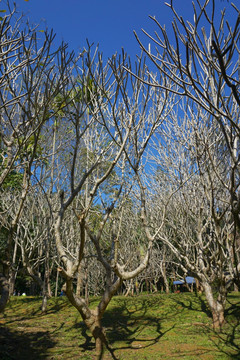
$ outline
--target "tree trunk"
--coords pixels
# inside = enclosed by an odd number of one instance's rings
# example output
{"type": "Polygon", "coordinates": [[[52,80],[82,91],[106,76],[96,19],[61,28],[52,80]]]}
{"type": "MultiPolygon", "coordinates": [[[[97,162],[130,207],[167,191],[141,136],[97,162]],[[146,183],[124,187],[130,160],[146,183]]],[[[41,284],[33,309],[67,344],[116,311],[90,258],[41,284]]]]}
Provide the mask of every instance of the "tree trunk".
{"type": "Polygon", "coordinates": [[[225,320],[224,313],[225,309],[226,297],[226,293],[224,285],[220,286],[219,291],[219,293],[217,299],[215,299],[214,300],[212,287],[208,283],[204,282],[203,281],[202,285],[204,289],[207,301],[210,308],[212,314],[213,324],[213,328],[216,329],[221,329],[224,324],[225,320]]]}
{"type": "Polygon", "coordinates": [[[12,269],[10,270],[9,279],[9,296],[12,296],[14,294],[15,284],[15,283],[17,272],[17,271],[12,269]]]}
{"type": "Polygon", "coordinates": [[[85,282],[84,280],[85,288],[85,300],[86,304],[89,304],[89,296],[88,285],[88,281],[87,266],[85,269],[85,282]]]}
{"type": "Polygon", "coordinates": [[[50,231],[48,227],[49,232],[48,235],[48,239],[45,240],[45,270],[44,274],[45,290],[49,298],[52,297],[51,285],[50,280],[51,270],[52,270],[50,266],[50,240],[51,236],[50,235],[50,231]]]}
{"type": "Polygon", "coordinates": [[[48,298],[52,297],[52,295],[50,283],[50,276],[49,268],[46,263],[44,276],[44,280],[42,286],[42,297],[43,295],[42,304],[42,310],[41,308],[42,313],[46,313],[47,309],[47,304],[48,298]]]}
{"type": "Polygon", "coordinates": [[[56,278],[55,287],[55,297],[59,296],[58,295],[58,287],[59,273],[59,272],[57,268],[56,278]]]}
{"type": "Polygon", "coordinates": [[[0,287],[1,291],[0,306],[0,313],[4,312],[4,310],[7,304],[9,297],[9,283],[7,278],[2,274],[0,274],[0,287]]]}
{"type": "Polygon", "coordinates": [[[51,298],[52,296],[52,292],[51,288],[50,277],[48,277],[47,288],[48,297],[51,298]]]}
{"type": "Polygon", "coordinates": [[[10,291],[9,283],[12,259],[11,252],[12,254],[12,247],[15,230],[15,226],[13,223],[8,233],[7,240],[7,245],[6,247],[4,256],[2,257],[5,259],[1,261],[1,265],[2,271],[0,274],[0,290],[1,294],[0,303],[0,313],[4,311],[10,296],[9,289],[10,291]]]}
{"type": "Polygon", "coordinates": [[[80,297],[81,295],[82,290],[83,286],[83,281],[82,268],[82,264],[80,263],[78,268],[77,277],[76,295],[80,297]]]}
{"type": "Polygon", "coordinates": [[[213,325],[214,330],[221,329],[225,322],[224,311],[224,309],[222,305],[219,305],[216,301],[215,309],[212,309],[213,325]]]}
{"type": "Polygon", "coordinates": [[[96,357],[97,359],[101,359],[103,355],[104,351],[104,348],[108,348],[107,340],[102,327],[101,324],[101,320],[96,310],[92,310],[91,313],[91,317],[87,319],[86,318],[84,322],[90,331],[93,336],[95,340],[96,353],[96,357]]]}
{"type": "Polygon", "coordinates": [[[195,279],[196,283],[196,293],[198,294],[202,294],[203,288],[202,290],[202,286],[199,280],[197,278],[195,279]]]}
{"type": "Polygon", "coordinates": [[[101,319],[103,312],[100,316],[99,308],[91,311],[85,301],[75,295],[72,291],[72,286],[71,281],[67,281],[63,287],[69,300],[72,304],[80,313],[85,324],[93,336],[95,341],[96,359],[102,359],[103,354],[105,347],[112,353],[111,349],[109,348],[108,343],[101,324],[101,319]]]}
{"type": "MultiPolygon", "coordinates": [[[[81,315],[83,320],[87,327],[90,331],[95,340],[96,356],[97,359],[102,359],[103,353],[106,347],[111,354],[113,359],[116,359],[113,352],[109,346],[101,324],[101,320],[104,313],[107,307],[113,296],[118,290],[122,283],[121,279],[117,278],[113,284],[106,289],[103,295],[97,308],[93,310],[89,309],[89,307],[86,301],[77,296],[73,291],[72,279],[66,279],[66,283],[64,284],[63,288],[71,304],[78,310],[81,315]]],[[[110,270],[108,275],[111,275],[111,271],[110,270]]]]}
{"type": "Polygon", "coordinates": [[[232,291],[236,292],[239,292],[239,288],[237,284],[234,283],[234,290],[232,291]]]}
{"type": "Polygon", "coordinates": [[[132,279],[128,281],[127,280],[125,286],[126,284],[126,291],[124,295],[126,298],[128,296],[132,289],[132,279]]]}
{"type": "Polygon", "coordinates": [[[169,285],[168,280],[166,275],[166,271],[165,264],[162,264],[161,270],[164,284],[166,294],[169,294],[169,285]]]}
{"type": "Polygon", "coordinates": [[[48,297],[46,291],[43,293],[42,304],[41,310],[42,314],[45,314],[47,310],[47,301],[48,297]]]}
{"type": "Polygon", "coordinates": [[[149,293],[149,282],[146,278],[145,280],[146,290],[147,293],[149,293]]]}
{"type": "Polygon", "coordinates": [[[45,271],[44,275],[45,289],[46,292],[48,297],[50,298],[52,297],[52,293],[50,279],[50,273],[49,264],[46,264],[45,271]]]}
{"type": "Polygon", "coordinates": [[[9,296],[12,296],[14,293],[15,286],[15,282],[17,274],[17,270],[13,270],[15,269],[13,268],[16,264],[17,248],[17,242],[15,242],[14,247],[12,263],[12,265],[9,272],[9,296]]]}

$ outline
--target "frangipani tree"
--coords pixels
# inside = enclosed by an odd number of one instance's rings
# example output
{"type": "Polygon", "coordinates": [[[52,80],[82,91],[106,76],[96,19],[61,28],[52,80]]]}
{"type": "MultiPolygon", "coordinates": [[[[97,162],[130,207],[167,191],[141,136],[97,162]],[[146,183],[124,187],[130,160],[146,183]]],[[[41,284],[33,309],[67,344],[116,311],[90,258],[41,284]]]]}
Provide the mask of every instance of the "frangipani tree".
{"type": "MultiPolygon", "coordinates": [[[[182,108],[178,107],[167,130],[168,134],[168,142],[169,170],[172,181],[176,181],[177,186],[175,199],[184,206],[177,209],[174,223],[170,219],[171,226],[180,232],[176,239],[187,243],[180,250],[177,243],[171,236],[165,239],[170,248],[179,258],[180,263],[184,265],[186,270],[196,274],[196,267],[201,268],[201,276],[197,275],[205,288],[207,299],[213,315],[214,326],[221,326],[224,321],[224,305],[226,298],[226,278],[229,271],[233,280],[239,282],[239,249],[238,244],[240,200],[239,195],[239,92],[239,10],[233,5],[236,16],[230,20],[225,17],[225,10],[217,12],[219,5],[213,0],[207,0],[202,2],[197,0],[193,5],[193,21],[186,20],[175,9],[173,0],[168,4],[174,16],[172,27],[173,38],[170,39],[168,30],[152,17],[158,29],[154,36],[143,31],[155,46],[154,52],[149,45],[147,49],[136,35],[141,47],[160,74],[171,81],[165,84],[153,78],[147,84],[157,88],[164,89],[184,100],[182,108]],[[215,301],[209,288],[209,283],[218,283],[219,301],[215,301]],[[186,227],[185,219],[188,219],[189,227],[186,227]]],[[[158,160],[161,164],[161,153],[158,160]]]]}
{"type": "MultiPolygon", "coordinates": [[[[228,287],[235,276],[235,263],[234,252],[240,251],[235,246],[234,235],[234,221],[227,189],[224,185],[228,176],[228,153],[223,145],[223,135],[218,132],[216,123],[211,122],[208,114],[200,108],[198,113],[189,115],[180,111],[173,114],[171,123],[169,120],[165,133],[164,144],[160,141],[155,145],[159,152],[159,162],[167,169],[169,181],[165,186],[171,189],[173,196],[170,198],[163,232],[159,236],[172,252],[184,275],[189,274],[199,280],[205,291],[207,300],[212,313],[215,328],[224,324],[224,312],[228,287]],[[163,153],[167,162],[163,162],[163,153]]],[[[157,222],[157,210],[154,218],[157,222]]]]}
{"type": "MultiPolygon", "coordinates": [[[[144,168],[148,161],[147,150],[157,129],[162,125],[169,113],[174,97],[169,96],[167,92],[151,89],[124,71],[123,66],[128,61],[124,53],[119,59],[115,56],[104,66],[101,56],[96,53],[91,58],[91,48],[82,57],[82,61],[69,77],[66,93],[62,92],[61,96],[67,100],[69,87],[75,93],[83,93],[77,79],[81,78],[81,85],[88,87],[90,77],[94,84],[87,93],[87,98],[75,96],[70,103],[66,101],[60,125],[65,130],[65,140],[68,139],[68,148],[61,147],[54,163],[58,197],[50,198],[54,219],[54,228],[56,247],[60,261],[59,270],[65,280],[64,289],[69,300],[80,313],[86,325],[95,339],[98,357],[102,355],[103,348],[107,341],[101,325],[101,319],[112,297],[124,281],[135,277],[148,266],[153,242],[156,236],[156,232],[152,234],[148,224],[144,182],[144,168]],[[90,309],[86,300],[76,293],[75,284],[77,274],[85,257],[90,255],[86,247],[90,240],[92,255],[105,271],[105,287],[96,309],[90,309]],[[121,229],[121,211],[125,212],[124,205],[129,197],[135,204],[135,211],[141,214],[142,238],[143,245],[140,257],[137,238],[135,245],[137,260],[133,268],[134,249],[128,256],[122,256],[121,251],[125,236],[121,229]],[[69,243],[68,226],[75,226],[74,244],[69,243]],[[82,161],[83,149],[86,149],[87,163],[82,161]],[[75,213],[75,224],[68,222],[75,213]],[[76,242],[76,225],[79,229],[76,242]],[[107,250],[105,242],[110,243],[107,250]],[[106,234],[107,228],[111,233],[106,234]]],[[[136,64],[139,74],[143,75],[144,63],[140,62],[136,64]]],[[[59,137],[56,143],[62,142],[59,137]]]]}
{"type": "Polygon", "coordinates": [[[5,5],[7,9],[0,21],[0,50],[1,54],[0,75],[0,181],[0,191],[11,191],[13,188],[19,192],[18,203],[15,209],[15,214],[11,213],[11,222],[9,218],[8,208],[12,205],[4,202],[0,210],[3,216],[8,217],[7,222],[2,222],[8,224],[8,229],[5,233],[5,248],[1,255],[0,268],[0,286],[1,290],[0,311],[4,310],[9,294],[9,275],[11,267],[14,238],[32,179],[32,175],[43,159],[42,150],[40,143],[44,124],[54,115],[49,112],[50,106],[57,95],[65,85],[67,75],[65,71],[68,64],[73,60],[73,56],[67,54],[64,44],[59,49],[53,50],[54,33],[50,32],[41,32],[36,28],[32,28],[24,18],[16,13],[16,9],[7,1],[5,5]],[[8,179],[18,178],[17,185],[8,179]]]}

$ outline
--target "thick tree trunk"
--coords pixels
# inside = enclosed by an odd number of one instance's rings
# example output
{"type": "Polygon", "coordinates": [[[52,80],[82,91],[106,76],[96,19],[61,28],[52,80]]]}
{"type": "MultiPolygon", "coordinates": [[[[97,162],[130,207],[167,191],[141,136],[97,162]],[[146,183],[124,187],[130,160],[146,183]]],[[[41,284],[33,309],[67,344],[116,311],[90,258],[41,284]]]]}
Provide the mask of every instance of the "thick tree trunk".
{"type": "Polygon", "coordinates": [[[15,271],[12,269],[11,268],[9,279],[9,296],[11,296],[14,294],[15,286],[15,282],[17,273],[16,269],[15,271]]]}
{"type": "Polygon", "coordinates": [[[205,292],[206,298],[212,314],[213,322],[213,328],[216,329],[221,329],[224,324],[225,320],[224,313],[225,309],[226,297],[226,291],[224,286],[220,286],[219,293],[217,299],[214,299],[212,287],[211,287],[208,283],[204,282],[202,284],[205,292]]]}
{"type": "Polygon", "coordinates": [[[69,300],[74,307],[78,310],[81,315],[83,320],[87,327],[90,331],[95,340],[96,356],[97,359],[101,359],[105,348],[106,348],[111,352],[113,360],[115,357],[112,351],[109,346],[101,324],[101,320],[104,313],[111,299],[123,282],[118,278],[112,285],[106,289],[97,308],[93,310],[88,308],[89,307],[85,300],[79,297],[73,292],[73,288],[72,279],[67,279],[65,284],[64,284],[63,288],[69,300]]]}
{"type": "Polygon", "coordinates": [[[101,320],[99,315],[98,315],[96,310],[92,310],[90,318],[89,318],[84,321],[86,325],[90,331],[93,336],[95,340],[96,353],[96,357],[97,359],[101,359],[103,355],[105,347],[106,348],[108,348],[108,345],[107,340],[102,327],[101,324],[101,320]]]}
{"type": "Polygon", "coordinates": [[[102,359],[103,354],[106,347],[111,353],[111,349],[109,349],[107,340],[101,325],[101,318],[103,314],[100,315],[99,308],[91,311],[85,301],[80,298],[75,296],[70,288],[71,286],[67,286],[66,283],[63,287],[69,300],[80,313],[85,324],[91,333],[94,338],[95,342],[96,355],[96,359],[102,359]]]}
{"type": "Polygon", "coordinates": [[[221,329],[225,322],[224,311],[224,307],[216,302],[217,303],[214,310],[213,308],[212,310],[213,324],[213,328],[216,329],[221,329]]]}
{"type": "Polygon", "coordinates": [[[4,312],[6,306],[9,298],[9,282],[7,278],[2,274],[0,274],[0,287],[1,291],[0,306],[0,313],[4,312]]]}
{"type": "Polygon", "coordinates": [[[45,269],[44,280],[42,284],[42,297],[43,295],[42,304],[42,310],[41,308],[42,313],[46,313],[47,309],[47,304],[48,298],[50,298],[52,296],[50,284],[50,276],[49,267],[46,267],[45,269]]]}
{"type": "Polygon", "coordinates": [[[42,314],[45,314],[47,310],[47,301],[48,297],[47,290],[47,277],[46,270],[45,268],[44,282],[43,280],[42,287],[42,305],[41,310],[42,314]]]}
{"type": "Polygon", "coordinates": [[[14,233],[15,225],[12,225],[12,226],[9,231],[7,239],[7,245],[6,247],[4,257],[3,255],[4,260],[1,261],[0,285],[1,298],[0,299],[0,312],[4,312],[6,306],[9,299],[10,293],[9,280],[11,268],[12,258],[11,254],[12,252],[12,248],[14,233]]]}

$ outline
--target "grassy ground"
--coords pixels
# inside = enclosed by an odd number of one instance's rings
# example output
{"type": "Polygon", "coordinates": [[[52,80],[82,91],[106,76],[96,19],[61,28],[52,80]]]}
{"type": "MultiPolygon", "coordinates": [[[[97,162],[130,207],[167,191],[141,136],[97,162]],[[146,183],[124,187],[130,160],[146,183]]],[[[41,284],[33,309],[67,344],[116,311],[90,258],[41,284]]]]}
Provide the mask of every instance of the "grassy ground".
{"type": "MultiPolygon", "coordinates": [[[[116,358],[125,360],[158,359],[211,360],[240,359],[240,293],[233,293],[228,296],[227,321],[222,333],[213,331],[211,327],[211,320],[210,315],[201,298],[189,293],[167,295],[163,294],[145,295],[131,298],[115,297],[106,312],[103,322],[110,343],[116,358]]],[[[16,297],[11,299],[4,316],[0,314],[0,360],[73,359],[81,359],[86,360],[94,359],[94,343],[85,328],[77,311],[68,304],[66,298],[50,299],[47,315],[41,315],[40,309],[41,305],[41,298],[16,297]]],[[[111,359],[110,353],[106,353],[103,359],[111,359]]],[[[96,300],[92,299],[91,306],[96,305],[96,300]]]]}

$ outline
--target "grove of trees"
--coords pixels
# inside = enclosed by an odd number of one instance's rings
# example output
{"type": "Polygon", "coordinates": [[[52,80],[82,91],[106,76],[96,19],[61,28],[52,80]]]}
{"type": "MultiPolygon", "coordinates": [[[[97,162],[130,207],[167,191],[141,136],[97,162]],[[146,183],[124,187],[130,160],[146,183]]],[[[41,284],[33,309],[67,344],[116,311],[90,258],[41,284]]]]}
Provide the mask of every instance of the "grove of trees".
{"type": "Polygon", "coordinates": [[[168,35],[168,30],[153,18],[157,28],[154,36],[144,31],[154,51],[136,34],[142,53],[134,63],[124,52],[104,62],[101,53],[88,43],[80,54],[68,53],[65,43],[55,49],[53,33],[32,28],[10,3],[6,3],[0,23],[0,284],[1,291],[0,311],[3,312],[20,279],[33,279],[37,292],[43,295],[42,311],[47,312],[47,299],[63,290],[71,304],[78,310],[95,340],[97,355],[100,359],[104,348],[109,346],[100,320],[113,296],[121,291],[127,294],[144,290],[157,291],[161,281],[161,288],[169,292],[172,280],[178,277],[193,276],[203,288],[215,328],[223,327],[227,293],[234,285],[236,290],[240,287],[239,228],[240,224],[239,165],[239,107],[240,103],[239,88],[239,35],[240,13],[235,5],[236,19],[226,19],[224,10],[220,17],[214,0],[196,1],[193,7],[193,22],[185,20],[176,12],[172,0],[169,5],[174,15],[172,26],[173,38],[168,35]],[[89,306],[89,295],[97,295],[99,299],[97,307],[93,309],[89,306]]]}

